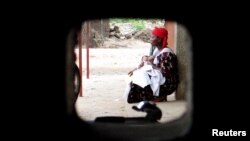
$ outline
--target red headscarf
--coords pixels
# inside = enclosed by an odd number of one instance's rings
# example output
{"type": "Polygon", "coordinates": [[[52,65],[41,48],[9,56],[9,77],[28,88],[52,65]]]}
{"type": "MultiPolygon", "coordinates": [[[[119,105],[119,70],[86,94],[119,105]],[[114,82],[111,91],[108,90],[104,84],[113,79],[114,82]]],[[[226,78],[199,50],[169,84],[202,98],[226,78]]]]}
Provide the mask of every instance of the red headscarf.
{"type": "Polygon", "coordinates": [[[167,43],[168,36],[168,32],[165,28],[161,28],[155,27],[155,28],[152,32],[152,34],[158,37],[163,39],[162,48],[167,47],[165,46],[169,43],[167,43]]]}

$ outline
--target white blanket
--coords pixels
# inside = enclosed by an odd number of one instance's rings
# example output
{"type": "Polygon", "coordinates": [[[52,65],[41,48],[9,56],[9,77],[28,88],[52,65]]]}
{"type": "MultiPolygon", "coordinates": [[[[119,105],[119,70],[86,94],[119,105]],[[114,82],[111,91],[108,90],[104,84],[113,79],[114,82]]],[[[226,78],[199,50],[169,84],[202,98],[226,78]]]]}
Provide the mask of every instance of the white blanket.
{"type": "Polygon", "coordinates": [[[155,69],[151,69],[153,70],[147,72],[151,77],[151,83],[150,85],[153,92],[154,97],[155,96],[159,96],[160,85],[164,84],[165,82],[165,76],[164,78],[162,74],[159,70],[155,69]]]}
{"type": "MultiPolygon", "coordinates": [[[[143,88],[147,86],[148,85],[150,85],[151,89],[152,89],[154,97],[155,96],[159,96],[159,93],[160,85],[164,84],[165,80],[165,78],[164,78],[159,70],[155,69],[150,65],[144,65],[143,67],[133,72],[133,74],[131,78],[131,80],[133,83],[138,85],[143,88]],[[150,74],[151,78],[149,76],[150,74]]],[[[126,93],[128,93],[130,88],[128,88],[127,90],[126,88],[126,93]]]]}

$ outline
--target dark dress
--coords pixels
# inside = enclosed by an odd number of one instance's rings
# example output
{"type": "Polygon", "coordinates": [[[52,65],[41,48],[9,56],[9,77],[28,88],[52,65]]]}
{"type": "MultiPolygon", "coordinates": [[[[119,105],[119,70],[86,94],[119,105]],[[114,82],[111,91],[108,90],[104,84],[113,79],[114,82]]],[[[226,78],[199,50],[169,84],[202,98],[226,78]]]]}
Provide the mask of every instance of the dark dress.
{"type": "Polygon", "coordinates": [[[177,58],[175,54],[171,52],[163,52],[165,53],[161,53],[157,58],[158,62],[159,62],[156,66],[160,68],[161,68],[161,72],[162,74],[166,79],[165,83],[162,85],[160,87],[159,97],[157,97],[153,96],[153,92],[151,89],[150,85],[147,85],[147,86],[143,88],[131,82],[131,89],[128,95],[127,102],[130,103],[134,103],[142,101],[153,101],[157,98],[158,99],[162,99],[162,101],[166,100],[166,96],[171,94],[176,91],[179,82],[178,69],[178,63],[177,58]]]}

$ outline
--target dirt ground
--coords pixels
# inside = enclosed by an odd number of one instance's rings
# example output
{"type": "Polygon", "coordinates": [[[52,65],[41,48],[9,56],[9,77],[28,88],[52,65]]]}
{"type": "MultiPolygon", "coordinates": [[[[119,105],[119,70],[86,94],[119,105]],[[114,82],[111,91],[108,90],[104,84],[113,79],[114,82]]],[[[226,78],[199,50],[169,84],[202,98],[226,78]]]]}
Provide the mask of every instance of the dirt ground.
{"type": "MultiPolygon", "coordinates": [[[[144,55],[148,55],[150,46],[150,44],[135,40],[131,40],[129,41],[123,41],[128,47],[108,48],[91,48],[89,51],[90,59],[89,66],[90,64],[89,79],[86,78],[86,50],[84,49],[82,50],[83,56],[82,60],[83,66],[82,74],[83,80],[83,96],[79,97],[75,105],[79,116],[83,119],[87,121],[93,121],[96,117],[101,116],[121,116],[128,117],[141,116],[145,116],[145,113],[133,111],[131,107],[134,105],[137,105],[137,103],[133,104],[128,104],[123,96],[125,90],[126,84],[127,73],[138,65],[142,56],[144,55]]],[[[168,96],[168,102],[160,102],[156,104],[162,109],[163,115],[161,122],[164,122],[172,120],[180,116],[185,112],[186,108],[186,101],[175,101],[175,97],[173,93],[172,95],[168,96]]],[[[79,50],[75,50],[77,54],[79,50]]]]}

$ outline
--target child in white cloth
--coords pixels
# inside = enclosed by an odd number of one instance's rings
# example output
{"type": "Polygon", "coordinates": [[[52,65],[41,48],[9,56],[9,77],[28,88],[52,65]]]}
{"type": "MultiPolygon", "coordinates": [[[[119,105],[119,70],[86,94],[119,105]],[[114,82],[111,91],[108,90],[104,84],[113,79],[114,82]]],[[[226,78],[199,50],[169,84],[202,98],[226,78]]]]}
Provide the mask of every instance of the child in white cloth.
{"type": "Polygon", "coordinates": [[[164,84],[165,80],[165,77],[163,77],[160,71],[157,67],[156,68],[150,60],[149,62],[149,56],[145,55],[144,55],[141,60],[141,61],[140,65],[136,68],[130,71],[128,74],[131,78],[130,81],[126,82],[128,83],[126,89],[125,88],[125,93],[123,97],[126,98],[128,95],[131,88],[130,85],[131,82],[138,85],[143,88],[148,85],[150,85],[151,88],[154,96],[159,96],[159,93],[160,85],[164,84]]]}
{"type": "Polygon", "coordinates": [[[128,73],[129,76],[133,75],[133,72],[139,69],[143,69],[144,70],[154,67],[155,68],[153,65],[152,61],[149,61],[149,56],[145,55],[143,57],[142,55],[141,63],[137,66],[139,67],[135,68],[128,73]]]}

